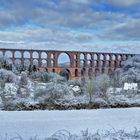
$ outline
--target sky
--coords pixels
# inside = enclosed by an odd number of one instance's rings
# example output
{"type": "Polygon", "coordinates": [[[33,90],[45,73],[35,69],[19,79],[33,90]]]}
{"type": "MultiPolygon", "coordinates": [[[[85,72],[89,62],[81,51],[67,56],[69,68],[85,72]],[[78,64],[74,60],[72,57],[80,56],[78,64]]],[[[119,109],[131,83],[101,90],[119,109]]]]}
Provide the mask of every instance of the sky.
{"type": "Polygon", "coordinates": [[[140,53],[140,0],[0,0],[0,48],[17,48],[40,49],[44,49],[48,50],[52,49],[59,50],[67,50],[90,51],[115,52],[119,52],[140,53]]]}

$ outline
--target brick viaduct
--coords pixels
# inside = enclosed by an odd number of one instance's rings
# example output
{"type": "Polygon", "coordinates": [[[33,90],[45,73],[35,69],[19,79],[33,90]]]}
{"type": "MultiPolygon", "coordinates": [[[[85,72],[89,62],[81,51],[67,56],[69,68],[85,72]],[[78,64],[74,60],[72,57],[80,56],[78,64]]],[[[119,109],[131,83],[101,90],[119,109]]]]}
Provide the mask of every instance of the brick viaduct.
{"type": "Polygon", "coordinates": [[[64,71],[68,73],[68,78],[71,79],[76,78],[80,78],[84,76],[94,79],[96,75],[100,74],[101,73],[109,73],[113,72],[116,68],[118,68],[122,67],[122,62],[128,59],[129,58],[134,56],[134,54],[113,53],[109,53],[89,52],[69,51],[45,50],[41,50],[15,49],[2,49],[1,47],[0,52],[0,56],[4,56],[2,57],[5,58],[8,63],[12,63],[16,64],[17,63],[26,64],[37,65],[41,71],[43,67],[48,73],[53,72],[57,72],[55,73],[60,74],[64,71]],[[59,64],[58,60],[62,53],[68,56],[69,60],[69,65],[67,66],[59,65],[59,64]]]}

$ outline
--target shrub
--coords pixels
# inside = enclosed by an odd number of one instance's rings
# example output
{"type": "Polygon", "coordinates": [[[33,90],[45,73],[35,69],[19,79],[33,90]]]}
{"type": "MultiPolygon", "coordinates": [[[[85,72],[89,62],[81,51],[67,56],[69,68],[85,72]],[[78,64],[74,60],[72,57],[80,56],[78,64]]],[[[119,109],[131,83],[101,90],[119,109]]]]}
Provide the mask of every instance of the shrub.
{"type": "Polygon", "coordinates": [[[36,90],[34,97],[36,101],[37,100],[42,103],[50,102],[54,102],[60,99],[62,99],[66,96],[70,96],[74,94],[73,93],[69,86],[68,86],[65,84],[59,84],[57,83],[51,82],[46,84],[46,88],[44,89],[40,89],[40,88],[36,90]]]}
{"type": "Polygon", "coordinates": [[[110,85],[110,79],[108,75],[104,74],[102,75],[101,75],[97,77],[95,83],[96,81],[96,85],[99,90],[100,91],[104,93],[105,95],[108,88],[110,85]]]}
{"type": "Polygon", "coordinates": [[[72,79],[74,80],[69,80],[68,83],[69,87],[71,85],[75,86],[79,86],[81,90],[80,95],[85,94],[86,94],[87,90],[86,89],[85,83],[84,85],[83,82],[81,80],[77,79],[72,79]]]}
{"type": "Polygon", "coordinates": [[[16,75],[11,71],[6,70],[4,69],[0,69],[0,80],[11,83],[17,83],[19,80],[18,76],[16,75]]]}
{"type": "Polygon", "coordinates": [[[120,83],[122,84],[126,82],[135,82],[140,83],[140,70],[139,72],[140,66],[140,55],[137,55],[133,57],[134,58],[129,59],[123,63],[123,67],[122,68],[119,72],[120,72],[120,83]]]}
{"type": "Polygon", "coordinates": [[[28,83],[28,78],[26,73],[24,72],[22,72],[21,75],[20,79],[19,86],[22,87],[26,86],[28,83]]]}
{"type": "Polygon", "coordinates": [[[41,81],[44,82],[49,82],[51,78],[49,74],[46,72],[42,72],[41,75],[41,81]]]}
{"type": "Polygon", "coordinates": [[[88,80],[86,85],[87,91],[89,95],[89,103],[93,102],[92,101],[92,97],[94,93],[95,95],[96,89],[95,82],[93,80],[89,80],[89,82],[88,80]]]}
{"type": "Polygon", "coordinates": [[[72,85],[77,86],[77,84],[80,88],[81,87],[83,86],[81,80],[77,79],[72,79],[74,80],[69,80],[68,83],[68,85],[72,85]]]}

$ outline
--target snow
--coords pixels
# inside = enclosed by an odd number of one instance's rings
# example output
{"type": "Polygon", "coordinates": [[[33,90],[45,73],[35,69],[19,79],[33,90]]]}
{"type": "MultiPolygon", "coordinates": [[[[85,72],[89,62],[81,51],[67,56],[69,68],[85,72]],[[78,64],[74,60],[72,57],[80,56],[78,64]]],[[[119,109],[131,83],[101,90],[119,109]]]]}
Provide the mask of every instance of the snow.
{"type": "Polygon", "coordinates": [[[18,87],[19,86],[14,83],[6,83],[4,89],[5,93],[8,94],[16,95],[17,93],[18,87]]]}
{"type": "Polygon", "coordinates": [[[115,90],[115,93],[121,93],[122,89],[123,88],[113,88],[111,87],[107,89],[107,93],[114,93],[115,90]]]}
{"type": "Polygon", "coordinates": [[[74,86],[75,85],[70,85],[70,86],[74,92],[79,93],[81,92],[81,90],[79,86],[78,85],[74,86]]]}
{"type": "Polygon", "coordinates": [[[136,83],[124,83],[124,90],[138,90],[138,84],[136,83]]]}
{"type": "Polygon", "coordinates": [[[40,138],[48,137],[55,133],[57,130],[61,130],[64,129],[69,131],[72,133],[76,134],[80,133],[81,130],[85,130],[88,128],[90,132],[102,131],[115,129],[116,131],[121,129],[122,130],[123,129],[129,132],[134,130],[134,128],[140,129],[140,108],[129,108],[125,109],[109,109],[87,110],[82,110],[60,111],[23,111],[19,112],[15,111],[14,112],[0,111],[0,135],[4,136],[6,134],[11,137],[15,136],[17,134],[21,135],[24,139],[27,139],[33,136],[37,136],[40,138]]]}

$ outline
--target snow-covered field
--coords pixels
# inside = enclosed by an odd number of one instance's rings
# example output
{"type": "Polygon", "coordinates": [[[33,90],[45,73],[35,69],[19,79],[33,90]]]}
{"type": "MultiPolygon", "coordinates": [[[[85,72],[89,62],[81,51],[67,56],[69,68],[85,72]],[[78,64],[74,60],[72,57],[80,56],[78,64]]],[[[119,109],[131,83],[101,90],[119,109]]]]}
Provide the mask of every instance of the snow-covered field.
{"type": "Polygon", "coordinates": [[[126,109],[109,109],[87,110],[82,110],[60,111],[26,111],[16,112],[18,111],[13,112],[1,111],[0,114],[0,135],[3,136],[7,133],[9,137],[17,136],[15,135],[18,134],[24,138],[27,139],[31,137],[36,135],[40,138],[42,138],[50,136],[58,130],[64,129],[69,131],[72,133],[76,134],[80,133],[81,130],[85,130],[88,128],[90,132],[94,132],[98,131],[102,132],[106,130],[110,130],[115,129],[116,131],[121,129],[122,130],[123,129],[129,132],[129,131],[133,131],[135,127],[140,130],[140,108],[128,108],[126,109]]]}

